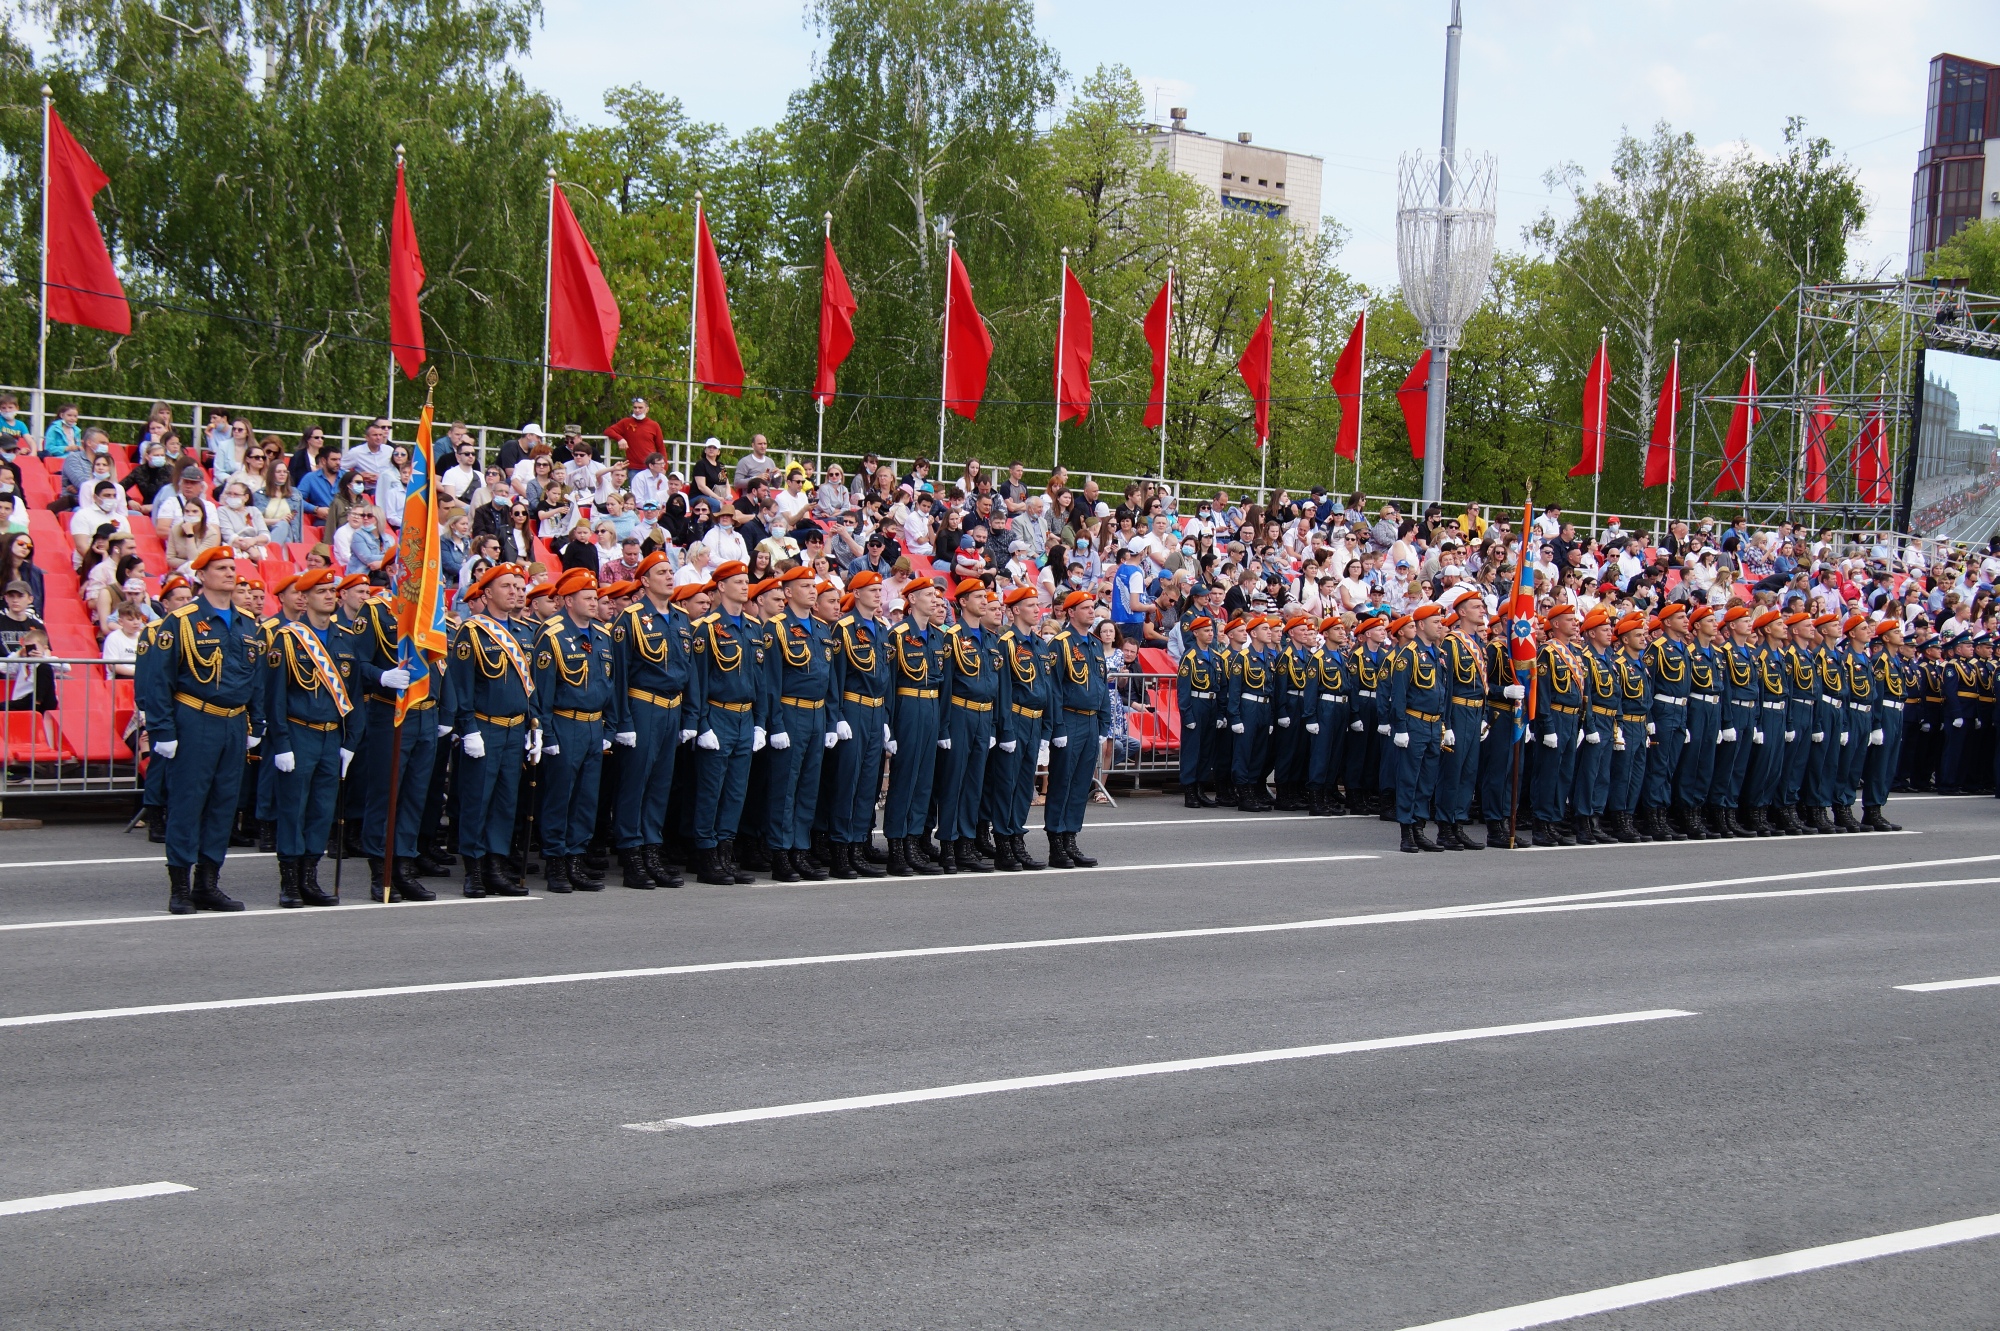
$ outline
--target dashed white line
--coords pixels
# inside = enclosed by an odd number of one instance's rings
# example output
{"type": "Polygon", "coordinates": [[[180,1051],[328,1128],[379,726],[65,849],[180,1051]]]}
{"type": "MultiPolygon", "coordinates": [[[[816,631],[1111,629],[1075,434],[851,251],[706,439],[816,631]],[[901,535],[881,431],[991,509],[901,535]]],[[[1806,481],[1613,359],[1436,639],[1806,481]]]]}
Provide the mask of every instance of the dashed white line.
{"type": "Polygon", "coordinates": [[[1924,993],[1939,992],[1962,989],[2000,985],[2000,975],[1962,979],[1908,984],[1895,986],[1897,990],[1924,993]]]}
{"type": "Polygon", "coordinates": [[[180,916],[158,913],[140,916],[106,917],[81,917],[0,925],[0,933],[104,925],[187,923],[209,920],[238,920],[276,918],[299,919],[350,916],[358,912],[388,910],[400,911],[428,906],[486,905],[514,901],[542,900],[540,896],[531,894],[523,897],[489,897],[483,898],[443,897],[431,902],[406,902],[387,905],[371,901],[344,903],[336,909],[319,908],[289,909],[268,908],[233,912],[209,912],[180,916]]]}
{"type": "Polygon", "coordinates": [[[664,1131],[679,1127],[709,1127],[1058,1086],[1384,1050],[1406,1048],[1652,1021],[1696,1014],[1682,1010],[1661,1009],[1305,1046],[1019,1077],[697,1115],[623,1125],[638,1131],[664,1131]]]}
{"type": "Polygon", "coordinates": [[[173,1182],[161,1181],[151,1183],[54,1194],[0,1201],[0,1216],[24,1214],[108,1202],[195,1191],[193,1187],[173,1182]]]}
{"type": "Polygon", "coordinates": [[[1709,1291],[1893,1255],[1981,1239],[2000,1234],[2000,1214],[1979,1217],[1694,1270],[1411,1327],[1403,1331],[1517,1331],[1709,1291]]]}

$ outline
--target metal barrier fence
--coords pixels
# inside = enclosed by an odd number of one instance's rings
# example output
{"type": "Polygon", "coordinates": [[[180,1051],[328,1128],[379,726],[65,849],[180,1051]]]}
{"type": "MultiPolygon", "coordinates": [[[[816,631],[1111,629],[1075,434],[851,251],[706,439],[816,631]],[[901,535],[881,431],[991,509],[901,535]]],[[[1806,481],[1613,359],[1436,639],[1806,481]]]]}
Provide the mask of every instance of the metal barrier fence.
{"type": "Polygon", "coordinates": [[[145,747],[138,723],[131,676],[112,673],[133,668],[130,663],[109,663],[96,659],[39,655],[27,646],[0,661],[0,693],[6,704],[0,715],[0,799],[18,795],[135,793],[141,786],[138,757],[145,747]]]}

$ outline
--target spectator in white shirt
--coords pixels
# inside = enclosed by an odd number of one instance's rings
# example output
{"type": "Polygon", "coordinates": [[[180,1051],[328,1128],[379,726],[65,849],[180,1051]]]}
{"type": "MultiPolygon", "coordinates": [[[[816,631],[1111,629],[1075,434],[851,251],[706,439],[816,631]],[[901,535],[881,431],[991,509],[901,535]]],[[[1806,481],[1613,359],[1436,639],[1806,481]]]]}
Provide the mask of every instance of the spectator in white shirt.
{"type": "Polygon", "coordinates": [[[115,678],[130,678],[134,676],[137,647],[146,625],[146,621],[137,604],[129,600],[121,602],[116,611],[114,628],[105,636],[101,656],[109,667],[109,673],[115,678]]]}
{"type": "Polygon", "coordinates": [[[836,519],[852,505],[853,497],[845,483],[843,470],[837,463],[828,467],[814,495],[814,512],[816,516],[827,520],[836,519]]]}
{"type": "Polygon", "coordinates": [[[796,467],[786,473],[783,487],[775,496],[778,512],[786,528],[790,528],[798,517],[807,511],[811,503],[811,496],[806,493],[804,488],[805,478],[803,472],[796,467]]]}
{"type": "Polygon", "coordinates": [[[359,471],[371,481],[392,462],[393,450],[389,442],[391,430],[388,418],[378,417],[367,427],[363,444],[349,450],[342,458],[342,470],[347,471],[359,471]]]}
{"type": "Polygon", "coordinates": [[[1561,535],[1563,523],[1560,506],[1552,504],[1546,507],[1542,515],[1535,520],[1534,526],[1537,534],[1545,540],[1553,540],[1561,535]]]}
{"type": "Polygon", "coordinates": [[[482,483],[482,474],[476,463],[476,454],[468,447],[457,452],[455,464],[439,477],[439,490],[467,503],[470,508],[478,506],[470,502],[473,495],[482,483]]]}
{"type": "Polygon", "coordinates": [[[735,512],[726,506],[716,515],[715,524],[699,543],[706,548],[713,563],[718,565],[732,561],[748,563],[748,549],[742,537],[735,530],[735,512]]]}
{"type": "Polygon", "coordinates": [[[644,510],[656,510],[664,508],[672,493],[671,482],[666,470],[667,459],[665,452],[656,452],[647,462],[646,467],[631,479],[631,491],[635,507],[644,510]]]}
{"type": "Polygon", "coordinates": [[[710,582],[713,563],[709,546],[698,540],[688,548],[686,561],[675,575],[675,587],[710,582]]]}
{"type": "Polygon", "coordinates": [[[69,527],[78,554],[88,550],[100,527],[109,524],[118,534],[129,535],[131,528],[125,511],[122,493],[115,481],[98,480],[72,513],[69,527]]]}

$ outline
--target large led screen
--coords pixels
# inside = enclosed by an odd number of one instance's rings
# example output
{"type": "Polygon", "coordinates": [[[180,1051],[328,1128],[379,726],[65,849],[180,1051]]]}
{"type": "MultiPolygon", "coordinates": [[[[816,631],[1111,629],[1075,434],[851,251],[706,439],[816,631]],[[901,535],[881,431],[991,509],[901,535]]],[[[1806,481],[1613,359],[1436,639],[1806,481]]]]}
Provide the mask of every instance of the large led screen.
{"type": "Polygon", "coordinates": [[[2000,361],[1930,347],[1924,352],[1915,439],[1904,491],[1909,497],[1908,532],[1922,538],[1984,543],[2000,532],[2000,361]]]}

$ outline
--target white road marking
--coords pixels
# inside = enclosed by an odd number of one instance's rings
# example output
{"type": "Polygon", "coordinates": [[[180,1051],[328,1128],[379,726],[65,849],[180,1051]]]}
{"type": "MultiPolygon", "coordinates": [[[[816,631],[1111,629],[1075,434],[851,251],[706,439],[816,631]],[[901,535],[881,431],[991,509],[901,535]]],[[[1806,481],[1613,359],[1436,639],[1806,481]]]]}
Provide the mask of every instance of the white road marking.
{"type": "MultiPolygon", "coordinates": [[[[1786,837],[1758,838],[1751,840],[1708,837],[1701,842],[1691,841],[1671,844],[1674,851],[1727,844],[1741,850],[1757,847],[1794,846],[1801,844],[1797,839],[1786,837]]],[[[1590,845],[1540,847],[1529,845],[1516,845],[1515,852],[1543,853],[1594,850],[1633,850],[1646,848],[1661,849],[1662,842],[1617,842],[1609,845],[1594,844],[1590,845]]],[[[1905,829],[1892,832],[1873,832],[1865,834],[1874,837],[1912,836],[1925,834],[1921,830],[1905,829]]],[[[1524,840],[1530,833],[1528,829],[1522,829],[1517,835],[1517,840],[1524,840]]]]}
{"type": "MultiPolygon", "coordinates": [[[[164,855],[147,857],[105,858],[35,861],[12,861],[0,862],[0,869],[51,868],[89,866],[138,864],[162,865],[166,862],[164,855]]],[[[237,850],[230,853],[229,860],[277,858],[273,852],[253,852],[237,850]]]]}
{"type": "Polygon", "coordinates": [[[1403,1331],[1518,1331],[1605,1312],[1669,1300],[1693,1294],[1888,1256],[1986,1238],[2000,1233],[2000,1215],[1989,1215],[1721,1265],[1410,1327],[1403,1331]]]}
{"type": "Polygon", "coordinates": [[[708,1127],[1091,1082],[1284,1061],[1650,1021],[1697,1014],[1683,1010],[1661,1009],[1306,1046],[1020,1077],[698,1115],[623,1125],[631,1130],[663,1131],[678,1127],[708,1127]]]}
{"type": "Polygon", "coordinates": [[[1456,912],[1485,911],[1511,907],[1637,896],[1823,877],[1987,863],[2000,861],[2000,853],[1928,860],[1839,867],[1711,880],[1647,887],[1628,888],[1470,904],[1443,909],[1456,912]]]}
{"type": "Polygon", "coordinates": [[[23,1214],[107,1202],[195,1191],[193,1187],[171,1182],[162,1181],[151,1183],[29,1197],[0,1202],[0,1216],[23,1214]]]}
{"type": "Polygon", "coordinates": [[[2000,975],[1974,978],[1900,985],[1894,988],[1903,991],[1926,993],[2000,985],[2000,975]]]}
{"type": "MultiPolygon", "coordinates": [[[[1193,817],[1156,820],[1106,820],[1086,823],[1084,831],[1090,835],[1132,827],[1186,827],[1195,826],[1239,829],[1252,828],[1268,822],[1307,821],[1313,816],[1305,814],[1282,814],[1249,818],[1194,815],[1193,817]]],[[[1045,826],[1039,824],[1026,827],[1029,832],[1045,832],[1045,826]]]]}
{"type": "Polygon", "coordinates": [[[1907,890],[1931,887],[2000,884],[2000,877],[1936,880],[1868,885],[1851,885],[1772,891],[1651,898],[1640,900],[1595,901],[1482,910],[1461,910],[1450,919],[1491,918],[1506,916],[1736,901],[1907,890]]]}
{"type": "Polygon", "coordinates": [[[230,912],[205,911],[194,915],[177,916],[160,913],[138,916],[114,917],[85,917],[0,925],[0,933],[102,925],[181,923],[208,920],[237,920],[271,918],[320,918],[369,911],[413,909],[428,906],[482,905],[513,901],[543,900],[540,896],[531,894],[523,897],[492,897],[480,898],[444,897],[432,902],[405,902],[386,905],[368,900],[346,903],[335,909],[321,908],[282,909],[271,908],[230,912]]]}
{"type": "Polygon", "coordinates": [[[1889,866],[1880,865],[1577,894],[1567,897],[1529,898],[1298,921],[869,951],[419,984],[37,1014],[0,1018],[0,1028],[141,1016],[561,984],[962,955],[1121,943],[1165,941],[1412,922],[1451,921],[1551,904],[1852,873],[2000,860],[1999,854],[1889,866]]]}

